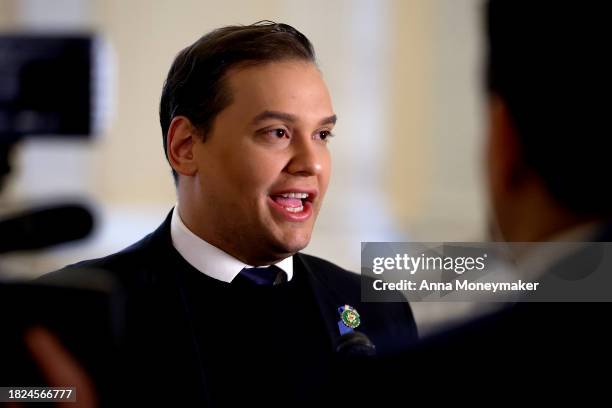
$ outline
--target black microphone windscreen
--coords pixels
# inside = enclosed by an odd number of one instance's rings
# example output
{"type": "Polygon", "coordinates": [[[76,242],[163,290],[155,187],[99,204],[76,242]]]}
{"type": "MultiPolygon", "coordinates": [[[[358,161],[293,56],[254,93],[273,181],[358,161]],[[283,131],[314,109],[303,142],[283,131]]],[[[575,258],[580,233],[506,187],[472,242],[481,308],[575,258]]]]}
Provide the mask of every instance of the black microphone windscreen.
{"type": "Polygon", "coordinates": [[[91,212],[84,206],[80,204],[68,204],[66,205],[58,205],[28,210],[18,215],[0,220],[0,253],[24,250],[32,250],[81,239],[87,237],[94,228],[94,218],[91,212]]]}
{"type": "Polygon", "coordinates": [[[343,335],[338,339],[336,347],[336,352],[340,355],[347,357],[372,357],[376,355],[376,350],[375,346],[371,341],[363,332],[353,331],[343,335]]]}

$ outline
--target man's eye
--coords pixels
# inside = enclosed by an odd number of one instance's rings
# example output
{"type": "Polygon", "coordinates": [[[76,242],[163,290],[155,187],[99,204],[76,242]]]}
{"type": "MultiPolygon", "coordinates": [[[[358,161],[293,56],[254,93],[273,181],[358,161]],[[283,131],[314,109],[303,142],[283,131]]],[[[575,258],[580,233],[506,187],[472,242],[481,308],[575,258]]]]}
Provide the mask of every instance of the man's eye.
{"type": "Polygon", "coordinates": [[[328,139],[334,136],[333,135],[330,131],[325,130],[323,131],[318,132],[318,138],[323,141],[327,141],[327,139],[328,139]]]}
{"type": "Polygon", "coordinates": [[[278,138],[283,138],[287,136],[287,132],[285,129],[279,128],[277,129],[273,129],[267,132],[269,133],[269,134],[278,138]]]}

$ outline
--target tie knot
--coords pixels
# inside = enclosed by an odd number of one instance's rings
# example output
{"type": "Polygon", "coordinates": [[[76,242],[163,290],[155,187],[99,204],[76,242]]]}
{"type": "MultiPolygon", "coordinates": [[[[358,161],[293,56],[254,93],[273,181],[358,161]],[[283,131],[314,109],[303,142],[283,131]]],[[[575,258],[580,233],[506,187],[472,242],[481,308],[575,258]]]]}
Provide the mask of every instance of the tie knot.
{"type": "Polygon", "coordinates": [[[287,281],[287,274],[277,266],[273,265],[268,267],[261,267],[243,268],[241,271],[232,282],[233,283],[243,282],[251,285],[270,286],[279,284],[287,281]]]}

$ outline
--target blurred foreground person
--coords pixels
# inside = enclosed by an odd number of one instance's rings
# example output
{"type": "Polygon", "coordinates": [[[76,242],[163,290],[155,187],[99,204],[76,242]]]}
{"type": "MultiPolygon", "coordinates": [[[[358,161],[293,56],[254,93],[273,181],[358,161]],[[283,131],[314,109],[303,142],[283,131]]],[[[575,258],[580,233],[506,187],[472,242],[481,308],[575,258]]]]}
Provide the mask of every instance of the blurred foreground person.
{"type": "MultiPolygon", "coordinates": [[[[603,4],[570,2],[507,0],[492,0],[486,3],[488,128],[485,154],[486,172],[492,219],[493,238],[511,243],[523,242],[523,250],[510,253],[519,268],[528,268],[532,278],[545,279],[553,274],[565,273],[568,281],[586,276],[607,257],[597,243],[612,241],[612,190],[606,186],[609,178],[608,107],[606,100],[610,94],[610,63],[605,54],[610,38],[610,27],[603,4]]],[[[425,340],[407,354],[379,361],[364,371],[376,380],[369,395],[372,401],[407,401],[406,396],[398,391],[407,387],[440,400],[536,402],[541,396],[547,402],[579,397],[582,403],[607,390],[597,369],[610,367],[612,337],[606,327],[611,309],[609,303],[593,303],[577,298],[575,302],[543,303],[517,302],[498,312],[425,340]]],[[[593,288],[593,299],[599,291],[611,291],[612,287],[593,288]]]]}

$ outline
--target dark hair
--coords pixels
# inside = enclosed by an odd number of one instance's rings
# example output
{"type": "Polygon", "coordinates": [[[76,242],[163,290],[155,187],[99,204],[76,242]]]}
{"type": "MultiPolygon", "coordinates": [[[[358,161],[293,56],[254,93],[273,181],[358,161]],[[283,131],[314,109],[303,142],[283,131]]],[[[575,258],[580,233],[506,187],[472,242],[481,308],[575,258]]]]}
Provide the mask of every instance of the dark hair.
{"type": "MultiPolygon", "coordinates": [[[[162,130],[164,150],[167,159],[167,134],[172,118],[181,115],[187,117],[200,132],[204,139],[211,129],[214,118],[231,103],[232,97],[225,86],[224,79],[227,72],[234,67],[282,60],[299,59],[315,62],[315,54],[311,43],[303,34],[289,25],[266,21],[262,21],[246,26],[229,26],[217,29],[203,36],[194,43],[181,51],[174,60],[163,87],[160,104],[160,121],[162,130]]],[[[178,176],[173,169],[173,176],[176,183],[178,176]]]]}
{"type": "Polygon", "coordinates": [[[610,96],[610,65],[605,50],[609,48],[610,32],[607,11],[594,2],[584,3],[578,2],[506,0],[489,0],[486,10],[486,21],[488,46],[487,65],[487,84],[489,91],[499,96],[505,103],[517,134],[526,164],[543,179],[552,196],[568,209],[583,215],[610,215],[612,207],[612,191],[606,186],[610,179],[610,151],[606,148],[610,137],[609,102],[604,103],[610,96]]]}

